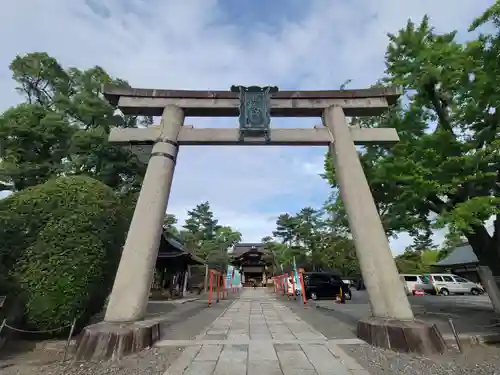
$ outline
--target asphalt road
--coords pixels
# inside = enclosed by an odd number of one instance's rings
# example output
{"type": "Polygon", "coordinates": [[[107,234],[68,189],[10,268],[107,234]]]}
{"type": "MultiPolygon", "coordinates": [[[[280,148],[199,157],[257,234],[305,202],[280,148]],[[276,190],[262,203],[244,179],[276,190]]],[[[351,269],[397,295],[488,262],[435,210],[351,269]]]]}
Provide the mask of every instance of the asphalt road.
{"type": "MultiPolygon", "coordinates": [[[[487,295],[478,296],[460,295],[440,296],[427,295],[423,296],[409,296],[409,300],[412,306],[416,318],[437,324],[440,329],[444,334],[450,332],[449,323],[449,319],[452,319],[458,332],[460,333],[487,332],[498,326],[498,318],[495,314],[492,306],[487,295]]],[[[331,300],[322,300],[314,302],[316,306],[321,308],[333,316],[354,328],[358,320],[370,317],[371,313],[367,291],[358,291],[354,289],[352,292],[352,300],[346,301],[346,304],[340,305],[331,300]]]]}
{"type": "MultiPolygon", "coordinates": [[[[493,310],[489,297],[486,295],[475,296],[469,295],[453,295],[445,296],[426,295],[422,296],[408,296],[409,300],[412,305],[422,305],[426,306],[429,305],[460,306],[469,307],[473,306],[489,310],[493,310]]],[[[369,304],[368,295],[367,291],[357,291],[356,289],[352,289],[352,297],[351,304],[369,304]]]]}

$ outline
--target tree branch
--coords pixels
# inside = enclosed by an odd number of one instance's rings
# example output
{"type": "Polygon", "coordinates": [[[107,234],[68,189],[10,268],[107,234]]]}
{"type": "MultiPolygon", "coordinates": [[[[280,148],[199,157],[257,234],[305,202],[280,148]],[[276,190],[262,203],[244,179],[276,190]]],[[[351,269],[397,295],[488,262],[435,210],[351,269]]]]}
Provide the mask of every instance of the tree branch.
{"type": "Polygon", "coordinates": [[[427,202],[425,202],[425,203],[431,211],[432,211],[437,214],[443,213],[444,212],[454,207],[452,206],[451,206],[438,197],[434,195],[435,196],[431,196],[427,197],[427,202]]]}
{"type": "Polygon", "coordinates": [[[437,126],[436,131],[441,127],[454,135],[453,129],[449,115],[448,110],[449,103],[449,99],[445,98],[444,95],[440,94],[436,88],[437,83],[437,79],[431,78],[427,83],[423,85],[423,89],[431,102],[438,117],[438,128],[437,126]]]}

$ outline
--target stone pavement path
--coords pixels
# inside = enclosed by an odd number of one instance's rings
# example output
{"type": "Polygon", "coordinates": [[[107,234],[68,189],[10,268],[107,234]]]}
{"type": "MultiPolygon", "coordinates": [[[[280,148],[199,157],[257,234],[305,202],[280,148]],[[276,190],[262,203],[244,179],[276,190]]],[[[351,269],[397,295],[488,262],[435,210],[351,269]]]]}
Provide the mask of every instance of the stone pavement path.
{"type": "MultiPolygon", "coordinates": [[[[210,326],[193,340],[166,340],[158,342],[156,346],[186,346],[185,352],[166,370],[165,375],[301,375],[370,375],[367,371],[341,349],[337,344],[347,344],[346,340],[330,340],[302,320],[287,307],[263,289],[245,289],[238,300],[234,301],[210,326]]],[[[360,343],[355,338],[351,344],[360,343]]]]}

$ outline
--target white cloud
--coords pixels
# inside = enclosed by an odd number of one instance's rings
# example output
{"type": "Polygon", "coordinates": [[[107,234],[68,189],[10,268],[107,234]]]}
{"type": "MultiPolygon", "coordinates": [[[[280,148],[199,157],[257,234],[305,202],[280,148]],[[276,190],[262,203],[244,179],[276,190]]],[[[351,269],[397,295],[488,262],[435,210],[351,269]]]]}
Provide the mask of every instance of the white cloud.
{"type": "MultiPolygon", "coordinates": [[[[368,2],[359,0],[347,1],[316,0],[307,2],[289,1],[236,3],[231,1],[201,0],[170,1],[120,0],[79,1],[53,0],[20,0],[2,4],[0,34],[4,36],[0,53],[0,110],[18,102],[7,66],[15,55],[35,51],[47,51],[65,65],[87,68],[99,64],[113,75],[126,79],[135,87],[199,89],[226,89],[233,84],[276,84],[282,88],[335,89],[347,79],[352,79],[352,87],[362,87],[373,83],[383,71],[383,57],[387,41],[386,32],[396,32],[410,18],[418,22],[427,12],[438,30],[464,29],[472,19],[494,0],[454,0],[407,2],[384,0],[368,2]],[[252,8],[249,4],[272,8],[260,10],[252,8]]],[[[320,204],[327,195],[328,186],[315,174],[322,161],[324,150],[269,148],[193,148],[181,150],[169,210],[182,217],[187,209],[204,200],[209,200],[223,223],[238,226],[243,232],[245,240],[258,240],[272,231],[271,215],[284,211],[292,211],[303,205],[320,204]]],[[[219,125],[228,126],[228,121],[189,119],[190,124],[219,125]]],[[[405,247],[408,239],[393,242],[394,251],[405,247]]],[[[309,126],[320,121],[305,120],[293,122],[309,126]]],[[[272,123],[289,127],[290,121],[279,120],[272,123]]]]}

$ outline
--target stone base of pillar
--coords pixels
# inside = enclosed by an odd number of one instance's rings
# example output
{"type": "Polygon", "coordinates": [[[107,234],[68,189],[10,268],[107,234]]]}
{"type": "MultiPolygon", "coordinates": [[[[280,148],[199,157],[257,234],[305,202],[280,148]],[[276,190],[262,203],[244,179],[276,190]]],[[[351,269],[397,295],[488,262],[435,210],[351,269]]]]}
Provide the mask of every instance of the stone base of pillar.
{"type": "Polygon", "coordinates": [[[425,355],[443,353],[446,349],[446,345],[444,340],[436,325],[417,320],[406,321],[372,318],[360,320],[357,325],[357,337],[374,346],[401,352],[408,352],[421,354],[425,355]]]}
{"type": "Polygon", "coordinates": [[[130,354],[139,352],[146,348],[151,347],[154,343],[160,339],[160,326],[161,322],[157,319],[152,319],[129,323],[114,323],[102,322],[85,327],[80,336],[78,341],[74,360],[77,361],[85,360],[90,361],[115,360],[122,358],[130,354]]]}

